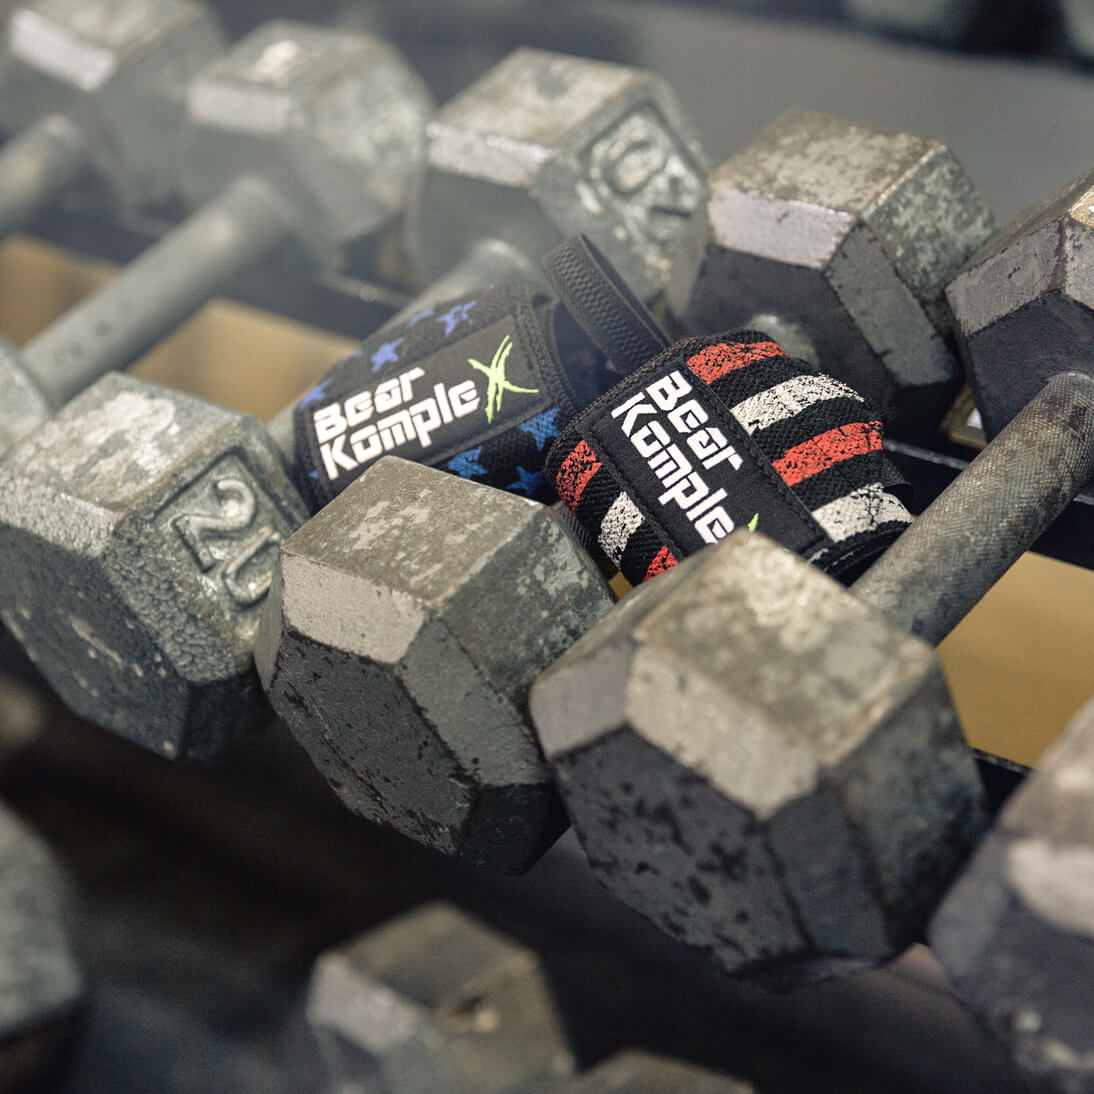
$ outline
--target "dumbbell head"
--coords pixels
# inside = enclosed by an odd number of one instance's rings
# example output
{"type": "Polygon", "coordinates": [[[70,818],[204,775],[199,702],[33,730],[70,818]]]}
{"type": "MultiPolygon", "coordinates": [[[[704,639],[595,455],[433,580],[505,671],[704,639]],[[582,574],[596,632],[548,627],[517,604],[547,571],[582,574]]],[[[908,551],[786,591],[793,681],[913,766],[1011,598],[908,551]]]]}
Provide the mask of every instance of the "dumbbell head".
{"type": "Polygon", "coordinates": [[[704,204],[674,274],[669,301],[691,331],[701,332],[742,325],[768,329],[778,338],[826,368],[878,405],[887,421],[939,421],[960,375],[946,340],[948,321],[942,292],[944,283],[992,231],[992,216],[951,152],[943,144],[904,133],[893,133],[809,111],[784,113],[712,174],[704,204]]]}
{"type": "Polygon", "coordinates": [[[456,264],[479,239],[502,238],[535,260],[567,235],[583,231],[602,249],[627,282],[645,297],[665,286],[679,233],[699,203],[706,169],[698,141],[667,86],[658,77],[634,68],[520,48],[441,109],[429,126],[426,176],[421,200],[409,226],[411,255],[423,274],[433,279],[456,264]]]}
{"type": "Polygon", "coordinates": [[[259,422],[178,392],[113,373],[91,387],[10,452],[0,471],[0,569],[5,573],[0,614],[55,689],[74,711],[168,756],[212,757],[239,726],[253,722],[261,696],[250,659],[254,635],[278,545],[305,517],[303,507],[274,446],[259,422]]]}
{"type": "Polygon", "coordinates": [[[1039,390],[1049,376],[1062,371],[1091,371],[1089,345],[1094,325],[1094,282],[1089,274],[1094,262],[1094,174],[1093,170],[1065,186],[1006,226],[955,276],[946,293],[957,322],[966,366],[987,433],[994,436],[1039,390]]]}
{"type": "Polygon", "coordinates": [[[912,941],[980,829],[979,783],[934,654],[830,579],[759,534],[737,533],[635,591],[534,684],[529,706],[580,840],[601,882],[673,936],[704,950],[730,972],[762,974],[774,986],[832,975],[893,954],[912,941]]]}
{"type": "Polygon", "coordinates": [[[40,390],[24,366],[18,348],[0,335],[0,454],[4,453],[17,441],[47,418],[53,409],[49,401],[40,390]]]}
{"type": "Polygon", "coordinates": [[[1089,991],[1094,971],[1094,704],[1088,703],[1057,742],[1040,760],[1036,771],[1009,801],[967,869],[942,904],[930,930],[930,942],[958,996],[1009,1049],[1028,1076],[1057,1091],[1094,1091],[1094,1033],[1090,1021],[1089,991]]]}
{"type": "Polygon", "coordinates": [[[347,1083],[380,1077],[388,1094],[517,1094],[573,1072],[573,1060],[567,1047],[562,1022],[536,955],[447,904],[432,904],[417,909],[319,957],[313,973],[307,1006],[308,1020],[320,1039],[332,1076],[347,1083]]]}
{"type": "Polygon", "coordinates": [[[584,1074],[550,1088],[550,1094],[692,1094],[756,1094],[751,1084],[712,1072],[694,1065],[636,1050],[626,1050],[615,1055],[584,1074]]]}
{"type": "Polygon", "coordinates": [[[223,51],[220,33],[206,5],[189,0],[40,0],[12,10],[0,55],[0,123],[12,133],[54,114],[73,123],[90,159],[116,200],[125,205],[139,205],[168,196],[174,188],[175,140],[183,120],[185,87],[196,70],[223,51]]]}
{"type": "Polygon", "coordinates": [[[187,92],[188,123],[182,139],[179,183],[188,202],[202,205],[238,177],[254,174],[269,182],[281,198],[300,238],[330,264],[342,245],[386,224],[404,207],[407,192],[421,168],[425,122],[433,107],[426,87],[391,47],[371,36],[332,31],[303,23],[279,21],[263,25],[195,76],[187,92]]]}
{"type": "Polygon", "coordinates": [[[526,717],[526,693],[532,678],[608,609],[611,595],[600,574],[553,513],[538,503],[393,457],[383,457],[284,545],[254,654],[265,689],[276,708],[350,809],[447,853],[512,873],[528,868],[549,846],[565,826],[560,805],[526,717]]]}
{"type": "Polygon", "coordinates": [[[0,806],[0,1071],[7,1089],[26,1071],[46,1062],[50,1051],[82,1000],[84,981],[72,953],[68,937],[67,913],[68,895],[63,877],[43,840],[5,807],[0,806]]]}

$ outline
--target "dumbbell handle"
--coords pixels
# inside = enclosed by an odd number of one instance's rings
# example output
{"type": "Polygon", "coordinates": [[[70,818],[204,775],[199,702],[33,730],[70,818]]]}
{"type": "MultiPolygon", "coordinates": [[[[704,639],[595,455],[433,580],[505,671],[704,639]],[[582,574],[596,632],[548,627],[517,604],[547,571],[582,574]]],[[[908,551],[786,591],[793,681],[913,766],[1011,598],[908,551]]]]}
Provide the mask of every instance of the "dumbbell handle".
{"type": "Polygon", "coordinates": [[[257,177],[241,177],[133,261],[101,289],[84,299],[24,347],[23,360],[28,372],[54,406],[61,406],[103,374],[129,363],[202,306],[246,269],[254,266],[292,235],[294,227],[274,189],[257,177]]]}
{"type": "Polygon", "coordinates": [[[909,528],[873,567],[854,584],[853,592],[909,632],[935,645],[943,639],[1094,477],[1094,378],[1076,372],[1052,376],[1043,389],[995,438],[909,528]]]}
{"type": "Polygon", "coordinates": [[[423,310],[474,292],[487,286],[516,278],[542,278],[538,266],[515,247],[501,240],[487,239],[478,241],[462,261],[448,271],[383,324],[382,330],[401,325],[423,310]]]}
{"type": "Polygon", "coordinates": [[[72,121],[61,115],[49,115],[30,125],[6,143],[0,151],[0,237],[27,226],[77,180],[89,165],[88,149],[83,134],[72,121]]]}

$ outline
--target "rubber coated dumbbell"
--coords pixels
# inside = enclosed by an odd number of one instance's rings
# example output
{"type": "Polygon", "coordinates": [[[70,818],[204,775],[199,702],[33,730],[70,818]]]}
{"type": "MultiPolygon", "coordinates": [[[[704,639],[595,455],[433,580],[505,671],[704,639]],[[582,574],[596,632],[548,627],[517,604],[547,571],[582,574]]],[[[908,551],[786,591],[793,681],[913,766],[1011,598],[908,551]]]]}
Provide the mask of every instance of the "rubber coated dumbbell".
{"type": "Polygon", "coordinates": [[[184,116],[186,87],[196,70],[223,52],[222,35],[206,5],[188,0],[38,0],[32,4],[0,4],[0,22],[4,27],[0,56],[0,126],[12,136],[0,151],[0,236],[27,225],[62,194],[88,182],[99,202],[117,210],[132,210],[162,201],[174,193],[177,138],[184,116]]]}
{"type": "Polygon", "coordinates": [[[699,333],[739,326],[765,330],[790,351],[817,364],[867,397],[891,426],[937,427],[952,399],[962,374],[949,340],[950,319],[942,295],[946,282],[993,231],[993,217],[952,153],[941,143],[808,111],[791,111],[780,116],[712,174],[703,208],[675,269],[670,299],[688,330],[699,333]]]}
{"type": "Polygon", "coordinates": [[[953,712],[936,658],[920,639],[939,642],[1094,474],[1094,377],[1055,378],[848,592],[761,537],[735,535],[635,593],[534,683],[531,713],[574,825],[598,877],[614,893],[675,937],[702,949],[729,971],[787,985],[884,960],[914,941],[984,826],[979,778],[953,712]]]}

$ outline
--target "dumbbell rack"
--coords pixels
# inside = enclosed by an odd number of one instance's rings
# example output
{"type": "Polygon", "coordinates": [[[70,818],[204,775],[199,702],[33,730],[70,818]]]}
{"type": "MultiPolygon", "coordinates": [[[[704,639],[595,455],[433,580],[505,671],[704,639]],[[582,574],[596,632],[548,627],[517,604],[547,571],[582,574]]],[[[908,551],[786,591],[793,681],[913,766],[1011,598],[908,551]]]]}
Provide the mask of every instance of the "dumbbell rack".
{"type": "MultiPolygon", "coordinates": [[[[913,952],[893,969],[775,999],[730,984],[611,901],[590,879],[568,837],[525,879],[501,879],[461,868],[356,820],[340,807],[286,736],[273,732],[256,748],[216,771],[172,767],[84,725],[51,705],[50,727],[36,748],[0,768],[0,790],[46,834],[79,882],[82,951],[97,986],[71,1073],[43,1087],[72,1094],[94,1091],[321,1091],[323,1073],[303,1021],[302,991],[317,952],[426,898],[446,896],[541,950],[582,1060],[591,1062],[623,1044],[639,1044],[746,1075],[763,1091],[1018,1091],[1009,1066],[960,1013],[924,952],[913,952]]],[[[847,29],[761,21],[704,7],[620,1],[543,5],[463,5],[466,34],[455,43],[425,37],[401,43],[443,99],[520,41],[647,65],[669,79],[703,132],[715,163],[785,107],[803,105],[940,137],[954,148],[1002,221],[1087,167],[1094,140],[1089,77],[1058,65],[947,54],[874,39],[847,29]],[[506,39],[475,30],[479,18],[506,39]]],[[[239,299],[338,333],[360,338],[406,300],[401,290],[349,276],[295,282],[267,270],[240,286],[239,299]]],[[[163,218],[110,223],[72,210],[49,217],[35,234],[82,252],[125,262],[165,229],[171,210],[163,218]]],[[[952,445],[917,439],[896,451],[926,502],[968,456],[952,445]]],[[[1074,505],[1044,547],[1057,557],[1089,565],[1094,499],[1074,505]]],[[[238,2],[224,5],[225,23],[234,35],[276,14],[299,14],[288,6],[238,2]]],[[[333,16],[333,5],[319,5],[308,17],[333,16]]]]}

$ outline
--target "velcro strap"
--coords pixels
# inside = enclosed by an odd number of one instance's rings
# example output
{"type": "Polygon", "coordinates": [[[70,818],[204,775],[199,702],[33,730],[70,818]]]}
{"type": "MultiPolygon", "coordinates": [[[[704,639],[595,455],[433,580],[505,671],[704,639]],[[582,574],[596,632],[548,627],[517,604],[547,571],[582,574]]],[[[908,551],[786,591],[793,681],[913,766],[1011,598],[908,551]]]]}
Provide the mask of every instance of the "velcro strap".
{"type": "Polygon", "coordinates": [[[645,364],[668,347],[670,341],[650,312],[626,284],[611,264],[587,236],[580,234],[568,238],[545,255],[541,263],[546,278],[560,300],[588,337],[612,363],[617,373],[624,376],[645,364]]]}
{"type": "Polygon", "coordinates": [[[554,301],[531,284],[512,284],[495,288],[416,314],[400,329],[377,333],[336,366],[298,405],[294,414],[298,478],[314,509],[321,508],[381,456],[390,453],[545,501],[554,500],[553,488],[543,483],[542,470],[548,446],[579,409],[544,332],[554,301]]]}
{"type": "Polygon", "coordinates": [[[763,333],[742,331],[681,341],[617,385],[574,420],[552,447],[545,472],[564,500],[627,579],[636,585],[738,527],[757,528],[827,571],[839,576],[885,548],[911,520],[910,514],[892,491],[904,483],[881,449],[882,425],[858,393],[787,354],[763,333]]]}

